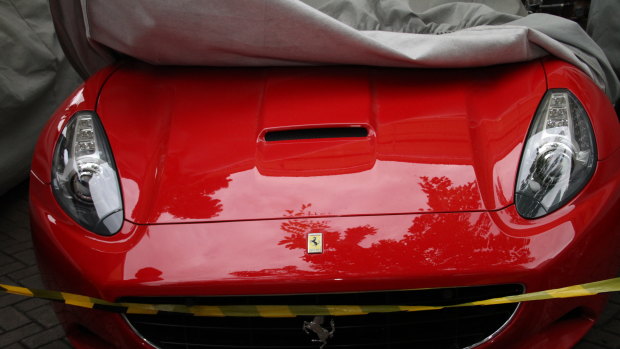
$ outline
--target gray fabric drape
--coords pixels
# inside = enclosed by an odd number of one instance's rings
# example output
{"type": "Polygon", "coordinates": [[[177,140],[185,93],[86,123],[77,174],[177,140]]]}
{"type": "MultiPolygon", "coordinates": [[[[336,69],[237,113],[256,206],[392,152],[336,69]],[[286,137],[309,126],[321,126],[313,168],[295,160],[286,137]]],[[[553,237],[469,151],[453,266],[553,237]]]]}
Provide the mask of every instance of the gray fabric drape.
{"type": "Polygon", "coordinates": [[[77,85],[81,81],[64,57],[55,35],[47,1],[43,0],[18,1],[14,0],[0,0],[0,186],[0,195],[27,177],[35,143],[41,129],[55,109],[77,85]]]}
{"type": "MultiPolygon", "coordinates": [[[[551,15],[535,14],[524,17],[498,11],[479,3],[445,3],[440,0],[431,1],[444,4],[416,13],[409,0],[309,0],[305,2],[289,0],[178,0],[173,2],[166,0],[89,0],[84,2],[88,31],[92,41],[114,50],[154,64],[169,65],[205,65],[218,66],[253,65],[352,64],[403,67],[442,68],[484,66],[532,60],[550,54],[572,63],[589,75],[613,101],[620,97],[620,84],[603,52],[575,22],[551,15]]],[[[514,4],[516,0],[503,0],[514,4]]]]}
{"type": "Polygon", "coordinates": [[[620,21],[618,17],[620,14],[620,1],[604,0],[592,0],[588,20],[587,31],[595,42],[602,48],[610,62],[616,75],[620,77],[620,21]]]}

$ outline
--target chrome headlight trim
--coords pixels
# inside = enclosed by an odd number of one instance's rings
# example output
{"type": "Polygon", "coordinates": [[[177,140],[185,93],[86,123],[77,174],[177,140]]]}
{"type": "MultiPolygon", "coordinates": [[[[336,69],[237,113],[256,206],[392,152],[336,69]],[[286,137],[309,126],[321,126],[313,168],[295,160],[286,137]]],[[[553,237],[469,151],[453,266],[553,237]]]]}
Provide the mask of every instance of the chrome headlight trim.
{"type": "Polygon", "coordinates": [[[523,218],[532,219],[542,217],[560,208],[576,196],[587,184],[594,173],[597,159],[596,144],[593,129],[586,111],[576,96],[566,89],[550,89],[544,96],[534,117],[528,133],[519,168],[515,192],[515,204],[518,212],[523,218]]]}
{"type": "Polygon", "coordinates": [[[97,234],[108,236],[117,233],[123,225],[123,206],[117,170],[107,138],[101,122],[94,111],[80,111],[73,115],[62,131],[55,146],[52,167],[52,190],[57,201],[67,214],[83,227],[97,234]]]}

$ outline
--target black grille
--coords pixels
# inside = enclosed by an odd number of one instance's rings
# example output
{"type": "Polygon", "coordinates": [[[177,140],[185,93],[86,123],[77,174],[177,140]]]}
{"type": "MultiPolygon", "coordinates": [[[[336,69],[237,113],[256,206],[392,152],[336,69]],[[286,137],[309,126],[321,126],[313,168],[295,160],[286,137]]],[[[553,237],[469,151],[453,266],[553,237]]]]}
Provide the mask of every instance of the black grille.
{"type": "MultiPolygon", "coordinates": [[[[326,348],[447,348],[452,349],[468,347],[482,341],[499,330],[510,318],[516,308],[516,304],[458,308],[408,313],[373,314],[354,316],[334,317],[335,325],[334,337],[329,340],[326,348]]],[[[142,337],[161,348],[318,348],[319,344],[311,342],[312,337],[302,331],[303,321],[312,321],[314,317],[282,318],[213,318],[171,314],[147,315],[130,315],[126,316],[130,323],[142,337]]],[[[158,304],[214,305],[339,305],[447,305],[523,293],[523,287],[517,284],[437,289],[414,291],[398,291],[333,294],[261,296],[199,297],[126,297],[118,301],[158,304]]],[[[323,327],[329,328],[331,318],[327,317],[323,327]]]]}

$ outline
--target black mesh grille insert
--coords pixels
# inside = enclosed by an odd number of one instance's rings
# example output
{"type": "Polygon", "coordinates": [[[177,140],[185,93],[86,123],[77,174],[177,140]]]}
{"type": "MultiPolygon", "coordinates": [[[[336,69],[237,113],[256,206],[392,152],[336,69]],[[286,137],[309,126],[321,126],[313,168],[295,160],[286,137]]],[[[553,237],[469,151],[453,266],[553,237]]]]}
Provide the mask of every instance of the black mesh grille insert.
{"type": "MultiPolygon", "coordinates": [[[[510,318],[516,308],[516,304],[460,308],[410,313],[374,314],[355,316],[334,317],[335,327],[334,337],[329,340],[327,348],[448,348],[453,349],[467,347],[480,342],[500,329],[510,318]]],[[[161,348],[319,348],[318,344],[311,341],[313,337],[302,330],[303,321],[311,321],[313,317],[283,318],[213,318],[171,314],[149,315],[130,315],[126,318],[141,336],[161,348]]],[[[202,297],[126,297],[118,301],[158,304],[170,303],[192,305],[284,305],[303,304],[362,305],[379,304],[402,305],[447,305],[523,293],[523,287],[517,284],[488,286],[436,289],[416,291],[398,291],[333,294],[262,296],[202,297]]],[[[328,316],[323,327],[330,328],[328,316]]]]}

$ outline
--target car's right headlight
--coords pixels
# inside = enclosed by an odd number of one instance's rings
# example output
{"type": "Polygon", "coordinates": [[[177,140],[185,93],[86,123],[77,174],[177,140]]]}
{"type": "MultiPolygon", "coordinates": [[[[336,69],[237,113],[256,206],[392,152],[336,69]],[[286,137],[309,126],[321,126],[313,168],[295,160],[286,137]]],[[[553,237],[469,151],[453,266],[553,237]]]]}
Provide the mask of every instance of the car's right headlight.
{"type": "Polygon", "coordinates": [[[91,111],[83,111],[75,114],[64,128],[55,147],[52,172],[52,188],[57,201],[68,214],[83,227],[95,233],[102,235],[112,235],[119,231],[123,222],[123,209],[120,188],[116,169],[110,148],[103,127],[96,114],[91,111]]]}
{"type": "Polygon", "coordinates": [[[516,183],[515,202],[518,213],[525,218],[532,219],[541,217],[556,210],[575,197],[587,183],[594,172],[597,158],[594,135],[587,113],[579,101],[568,89],[552,89],[547,92],[542,101],[534,118],[527,137],[516,183]]]}

